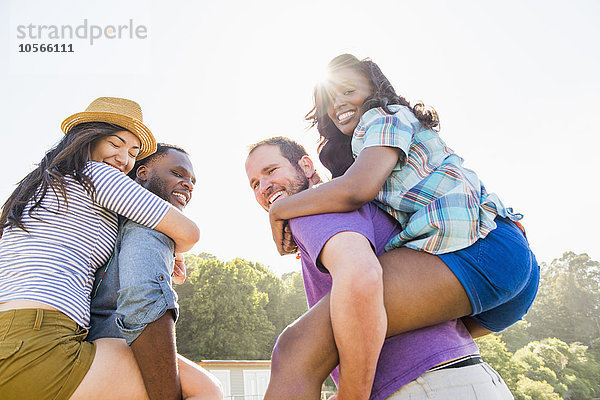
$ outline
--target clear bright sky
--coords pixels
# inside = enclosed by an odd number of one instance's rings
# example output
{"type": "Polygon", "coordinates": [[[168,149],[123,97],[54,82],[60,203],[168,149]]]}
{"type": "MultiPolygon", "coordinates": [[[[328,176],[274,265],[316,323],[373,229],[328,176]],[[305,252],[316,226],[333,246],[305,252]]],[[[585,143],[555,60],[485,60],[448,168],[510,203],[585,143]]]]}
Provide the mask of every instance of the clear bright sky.
{"type": "Polygon", "coordinates": [[[440,113],[442,138],[479,174],[489,191],[498,193],[504,202],[523,214],[529,240],[540,261],[548,262],[569,250],[600,260],[598,163],[600,99],[600,4],[597,0],[484,2],[480,1],[260,1],[46,1],[17,0],[0,2],[0,51],[0,109],[2,148],[0,163],[0,196],[3,202],[18,182],[62,135],[58,126],[65,117],[84,110],[93,99],[102,96],[126,97],[141,103],[145,122],[159,141],[180,145],[190,151],[198,180],[187,214],[199,224],[203,236],[192,252],[209,252],[224,260],[240,257],[268,265],[277,274],[301,269],[294,256],[279,257],[271,241],[266,213],[255,203],[244,169],[247,145],[267,137],[283,134],[299,141],[315,157],[317,132],[308,129],[303,117],[312,106],[311,92],[331,57],[347,52],[376,61],[400,94],[412,101],[422,100],[440,113]],[[91,26],[145,26],[145,38],[130,38],[129,27],[122,31],[122,38],[98,38],[90,45],[91,26]],[[87,19],[87,38],[49,38],[50,27],[42,29],[43,40],[37,38],[36,26],[82,26],[87,19]],[[72,44],[74,53],[19,53],[19,44],[72,44]],[[19,38],[19,26],[33,25],[33,37],[19,38]]]}

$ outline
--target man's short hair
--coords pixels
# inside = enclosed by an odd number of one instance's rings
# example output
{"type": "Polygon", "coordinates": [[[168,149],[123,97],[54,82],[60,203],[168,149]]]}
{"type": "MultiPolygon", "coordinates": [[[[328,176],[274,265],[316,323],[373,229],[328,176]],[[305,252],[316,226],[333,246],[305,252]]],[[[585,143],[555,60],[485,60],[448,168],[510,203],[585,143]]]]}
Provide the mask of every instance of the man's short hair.
{"type": "Polygon", "coordinates": [[[285,157],[292,165],[297,166],[301,158],[308,155],[304,147],[295,141],[285,137],[279,136],[266,139],[249,146],[248,156],[250,156],[254,150],[264,145],[270,145],[278,147],[283,157],[285,157]]]}
{"type": "Polygon", "coordinates": [[[164,143],[158,143],[156,152],[142,159],[135,162],[133,169],[129,172],[128,176],[132,179],[136,180],[136,173],[138,168],[142,165],[149,165],[161,158],[165,156],[165,155],[169,150],[173,150],[178,151],[184,154],[189,156],[189,154],[181,147],[164,143]]]}

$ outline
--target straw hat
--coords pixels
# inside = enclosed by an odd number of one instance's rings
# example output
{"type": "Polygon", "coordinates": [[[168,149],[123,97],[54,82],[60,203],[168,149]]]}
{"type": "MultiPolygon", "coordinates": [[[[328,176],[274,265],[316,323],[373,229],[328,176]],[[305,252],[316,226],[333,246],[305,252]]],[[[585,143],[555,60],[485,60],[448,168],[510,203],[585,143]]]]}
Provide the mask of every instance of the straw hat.
{"type": "Polygon", "coordinates": [[[131,100],[112,97],[100,97],[93,101],[84,112],[77,113],[67,118],[62,122],[61,127],[62,131],[66,134],[70,129],[79,124],[89,122],[104,122],[114,124],[120,126],[134,134],[141,140],[140,151],[136,159],[139,160],[144,158],[156,151],[156,142],[154,136],[146,126],[142,123],[142,112],[139,104],[131,100]]]}

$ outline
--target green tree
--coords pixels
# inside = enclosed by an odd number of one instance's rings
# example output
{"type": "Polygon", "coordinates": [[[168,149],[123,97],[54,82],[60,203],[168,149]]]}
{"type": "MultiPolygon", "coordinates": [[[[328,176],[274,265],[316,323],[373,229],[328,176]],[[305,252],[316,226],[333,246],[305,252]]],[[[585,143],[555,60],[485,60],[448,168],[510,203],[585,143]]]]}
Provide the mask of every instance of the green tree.
{"type": "Polygon", "coordinates": [[[553,390],[552,386],[545,382],[535,381],[527,377],[523,377],[517,382],[517,387],[513,394],[516,400],[561,400],[561,397],[553,390]]]}
{"type": "Polygon", "coordinates": [[[600,394],[600,364],[593,354],[594,353],[588,351],[588,347],[579,343],[574,343],[569,346],[569,361],[567,366],[562,373],[562,379],[568,387],[568,396],[572,399],[584,399],[597,398],[600,394]]]}
{"type": "Polygon", "coordinates": [[[587,254],[576,254],[572,252],[565,252],[562,257],[553,261],[548,265],[542,263],[542,271],[538,295],[532,308],[526,318],[530,325],[528,332],[533,340],[540,340],[547,337],[556,337],[568,343],[581,342],[590,345],[594,339],[600,338],[600,263],[590,259],[587,254]]]}
{"type": "Polygon", "coordinates": [[[574,399],[590,399],[599,394],[600,376],[600,366],[591,354],[587,353],[587,347],[579,343],[568,344],[556,338],[547,338],[540,341],[534,341],[516,352],[510,361],[519,363],[525,367],[522,377],[518,377],[520,381],[525,377],[533,381],[544,382],[551,386],[554,392],[565,398],[574,399]]]}
{"type": "Polygon", "coordinates": [[[513,354],[507,350],[505,343],[502,341],[501,336],[492,334],[479,338],[476,341],[480,349],[480,352],[484,360],[488,363],[500,374],[507,384],[513,393],[520,376],[524,373],[525,369],[524,365],[512,359],[513,354]]]}
{"type": "Polygon", "coordinates": [[[597,398],[600,393],[600,365],[592,353],[588,351],[588,347],[579,343],[568,344],[556,338],[547,338],[540,341],[531,342],[513,354],[506,348],[501,335],[493,334],[477,339],[483,358],[501,374],[516,399],[521,400],[544,399],[564,399],[579,400],[597,398]]]}
{"type": "Polygon", "coordinates": [[[557,339],[545,339],[541,341],[532,342],[523,348],[518,350],[513,356],[513,360],[525,366],[524,376],[535,381],[545,382],[551,385],[554,391],[563,396],[567,391],[567,387],[564,383],[560,381],[559,376],[566,366],[568,362],[568,345],[557,339]]]}
{"type": "Polygon", "coordinates": [[[286,313],[284,309],[285,295],[286,295],[283,281],[261,264],[248,262],[249,266],[254,269],[259,276],[256,286],[258,292],[265,293],[267,297],[263,307],[266,313],[268,319],[274,327],[274,333],[273,342],[278,334],[284,329],[287,323],[286,313]]]}
{"type": "Polygon", "coordinates": [[[517,350],[525,346],[530,342],[534,340],[530,333],[531,325],[527,320],[524,319],[517,322],[513,325],[500,333],[502,340],[506,345],[506,347],[509,351],[514,353],[517,350]]]}
{"type": "Polygon", "coordinates": [[[261,276],[252,264],[240,259],[225,263],[207,255],[197,256],[185,256],[189,272],[187,282],[176,289],[180,297],[180,318],[177,325],[177,342],[180,353],[196,361],[203,358],[236,359],[263,359],[269,357],[275,337],[275,328],[268,318],[265,309],[268,299],[267,294],[256,289],[261,276]]]}
{"type": "Polygon", "coordinates": [[[283,307],[286,313],[286,323],[284,327],[305,313],[308,309],[308,305],[305,292],[302,274],[298,272],[292,272],[281,275],[285,292],[283,307]]]}
{"type": "Polygon", "coordinates": [[[289,324],[306,311],[307,305],[303,287],[301,274],[296,272],[286,274],[282,280],[261,264],[238,259],[226,263],[209,254],[203,253],[199,255],[186,255],[188,278],[185,284],[175,287],[179,296],[180,316],[177,326],[177,342],[179,352],[193,360],[208,359],[269,359],[277,336],[289,324]]]}

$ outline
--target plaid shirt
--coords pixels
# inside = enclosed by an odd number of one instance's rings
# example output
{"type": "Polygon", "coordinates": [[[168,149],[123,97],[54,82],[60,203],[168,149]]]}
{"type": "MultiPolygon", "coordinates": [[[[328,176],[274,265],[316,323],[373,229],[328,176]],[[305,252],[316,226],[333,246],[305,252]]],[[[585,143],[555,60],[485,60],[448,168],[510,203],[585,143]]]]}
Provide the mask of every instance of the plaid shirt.
{"type": "Polygon", "coordinates": [[[443,142],[435,131],[423,128],[409,108],[393,104],[389,108],[394,114],[388,114],[380,108],[371,109],[364,114],[354,132],[352,142],[353,154],[356,158],[362,149],[374,146],[386,146],[399,148],[405,153],[406,164],[402,156],[376,197],[376,204],[395,218],[402,225],[402,231],[386,245],[386,250],[402,246],[435,254],[442,254],[466,248],[496,228],[494,219],[497,215],[519,221],[523,216],[504,206],[497,195],[487,193],[482,183],[474,172],[462,166],[463,159],[457,155],[443,142]]]}

